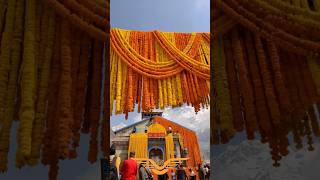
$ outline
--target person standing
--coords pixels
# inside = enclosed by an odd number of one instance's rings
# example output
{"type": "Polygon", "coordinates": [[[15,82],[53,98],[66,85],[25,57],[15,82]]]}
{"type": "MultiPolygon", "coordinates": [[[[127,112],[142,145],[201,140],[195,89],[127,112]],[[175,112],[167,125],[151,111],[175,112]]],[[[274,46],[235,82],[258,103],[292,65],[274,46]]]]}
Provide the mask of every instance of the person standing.
{"type": "Polygon", "coordinates": [[[153,180],[153,177],[151,171],[148,167],[145,167],[148,178],[148,180],[153,180]]]}
{"type": "Polygon", "coordinates": [[[207,166],[208,170],[207,174],[208,176],[208,180],[210,179],[210,175],[211,171],[210,168],[210,164],[208,162],[207,166]]]}
{"type": "Polygon", "coordinates": [[[135,156],[135,152],[130,152],[129,157],[129,159],[125,160],[123,163],[123,165],[121,169],[121,179],[124,180],[135,180],[135,176],[137,175],[137,165],[136,161],[131,158],[134,158],[135,156]]]}
{"type": "Polygon", "coordinates": [[[177,180],[186,180],[186,176],[187,178],[186,173],[182,165],[182,164],[178,167],[177,174],[177,180]]]}
{"type": "Polygon", "coordinates": [[[140,163],[139,170],[139,176],[140,180],[148,180],[148,175],[145,167],[141,164],[140,163]]]}
{"type": "Polygon", "coordinates": [[[174,170],[172,170],[171,174],[171,178],[172,180],[176,180],[176,175],[174,170]]]}
{"type": "Polygon", "coordinates": [[[209,180],[210,178],[210,171],[209,166],[210,165],[206,164],[204,170],[205,168],[205,172],[206,180],[209,180]]]}
{"type": "Polygon", "coordinates": [[[166,173],[162,175],[158,175],[158,180],[168,180],[169,178],[167,173],[166,173]]]}
{"type": "Polygon", "coordinates": [[[196,180],[196,176],[193,170],[190,168],[190,178],[188,179],[192,180],[196,180]]]}
{"type": "Polygon", "coordinates": [[[201,180],[205,180],[205,171],[202,165],[200,164],[198,165],[198,169],[199,179],[201,180]]]}
{"type": "Polygon", "coordinates": [[[116,150],[114,143],[110,148],[110,154],[109,159],[111,160],[110,163],[110,169],[109,178],[106,177],[107,179],[112,180],[116,180],[120,179],[118,178],[118,174],[117,161],[116,150]]]}

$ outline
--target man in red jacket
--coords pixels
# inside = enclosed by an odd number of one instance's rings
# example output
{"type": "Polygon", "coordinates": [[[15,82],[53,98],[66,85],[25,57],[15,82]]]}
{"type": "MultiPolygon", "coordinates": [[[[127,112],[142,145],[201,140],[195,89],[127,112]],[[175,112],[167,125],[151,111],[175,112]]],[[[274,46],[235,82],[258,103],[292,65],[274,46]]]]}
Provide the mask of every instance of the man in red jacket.
{"type": "Polygon", "coordinates": [[[123,163],[123,165],[121,169],[121,179],[124,180],[135,180],[135,177],[137,173],[137,165],[136,161],[131,158],[134,158],[135,156],[135,152],[130,152],[129,157],[129,159],[125,160],[123,163]]]}

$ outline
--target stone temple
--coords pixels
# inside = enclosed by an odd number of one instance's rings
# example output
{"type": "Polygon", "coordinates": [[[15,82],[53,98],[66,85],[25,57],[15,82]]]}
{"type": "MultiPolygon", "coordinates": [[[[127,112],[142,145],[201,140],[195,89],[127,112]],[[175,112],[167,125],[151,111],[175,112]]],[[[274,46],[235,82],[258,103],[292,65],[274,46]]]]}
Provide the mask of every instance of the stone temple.
{"type": "Polygon", "coordinates": [[[197,136],[195,132],[181,125],[166,119],[162,117],[162,112],[144,112],[142,115],[142,121],[133,124],[115,131],[111,140],[111,144],[114,144],[116,148],[116,154],[120,157],[121,161],[127,159],[130,151],[134,151],[136,153],[136,157],[137,162],[142,164],[151,169],[154,179],[158,179],[154,176],[174,171],[178,164],[183,164],[189,174],[190,168],[197,172],[197,168],[202,162],[199,144],[197,136]]]}

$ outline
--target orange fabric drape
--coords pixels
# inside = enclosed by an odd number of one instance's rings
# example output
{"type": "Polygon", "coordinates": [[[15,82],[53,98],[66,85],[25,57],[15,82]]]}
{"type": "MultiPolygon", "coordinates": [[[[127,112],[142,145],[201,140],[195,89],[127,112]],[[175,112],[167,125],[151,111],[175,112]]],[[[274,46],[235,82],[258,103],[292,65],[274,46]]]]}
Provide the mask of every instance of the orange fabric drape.
{"type": "Polygon", "coordinates": [[[191,159],[187,160],[187,166],[191,168],[192,167],[196,167],[202,162],[201,157],[200,148],[198,140],[195,132],[185,128],[180,125],[160,117],[155,117],[154,120],[155,123],[158,123],[164,126],[167,130],[171,127],[173,132],[176,132],[180,134],[183,139],[184,145],[188,150],[189,154],[188,157],[191,159]]]}

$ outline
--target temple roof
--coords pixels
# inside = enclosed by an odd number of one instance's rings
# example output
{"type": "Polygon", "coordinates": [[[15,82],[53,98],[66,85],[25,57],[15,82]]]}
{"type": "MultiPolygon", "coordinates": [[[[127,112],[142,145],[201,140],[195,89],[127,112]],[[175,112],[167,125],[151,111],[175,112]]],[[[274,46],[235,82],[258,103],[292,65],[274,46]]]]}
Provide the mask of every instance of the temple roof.
{"type": "MultiPolygon", "coordinates": [[[[134,126],[136,126],[145,122],[148,121],[152,120],[152,118],[148,118],[150,119],[145,119],[140,121],[127,126],[118,130],[114,131],[115,135],[116,134],[120,132],[130,128],[134,126]]],[[[160,118],[164,120],[169,121],[169,122],[177,125],[182,127],[182,128],[186,129],[195,133],[196,132],[178,123],[174,122],[162,117],[158,116],[155,117],[160,118]]],[[[150,123],[151,125],[151,122],[150,123]]]]}

